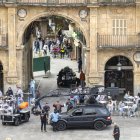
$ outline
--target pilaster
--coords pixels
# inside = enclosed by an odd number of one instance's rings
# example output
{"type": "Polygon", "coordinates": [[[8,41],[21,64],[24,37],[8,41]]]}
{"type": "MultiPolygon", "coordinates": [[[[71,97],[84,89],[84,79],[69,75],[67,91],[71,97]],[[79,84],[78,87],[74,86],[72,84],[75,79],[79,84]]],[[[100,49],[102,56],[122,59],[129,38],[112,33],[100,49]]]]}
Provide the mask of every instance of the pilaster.
{"type": "Polygon", "coordinates": [[[17,68],[16,60],[17,62],[16,55],[16,8],[14,7],[8,7],[8,41],[9,57],[9,67],[8,71],[7,82],[11,84],[17,83],[17,71],[16,66],[17,68]]]}
{"type": "Polygon", "coordinates": [[[99,76],[98,69],[98,64],[97,60],[98,62],[97,53],[97,29],[98,25],[96,24],[98,24],[97,20],[98,14],[98,7],[91,7],[90,10],[90,24],[89,22],[90,26],[89,24],[90,28],[90,64],[89,75],[88,79],[89,83],[95,85],[95,84],[99,84],[101,80],[101,77],[99,76]]]}
{"type": "Polygon", "coordinates": [[[136,94],[140,93],[140,71],[138,72],[134,72],[134,95],[138,95],[136,94]]]}

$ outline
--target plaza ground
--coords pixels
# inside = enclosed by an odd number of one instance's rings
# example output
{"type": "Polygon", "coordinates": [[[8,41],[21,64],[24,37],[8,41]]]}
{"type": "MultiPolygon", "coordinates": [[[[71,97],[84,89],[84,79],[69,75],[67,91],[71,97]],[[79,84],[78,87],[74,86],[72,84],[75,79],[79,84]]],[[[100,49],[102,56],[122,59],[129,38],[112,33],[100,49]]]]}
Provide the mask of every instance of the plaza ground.
{"type": "MultiPolygon", "coordinates": [[[[52,127],[49,125],[47,125],[47,132],[41,132],[40,127],[40,120],[39,116],[35,116],[31,114],[30,122],[24,123],[18,126],[6,125],[7,126],[0,125],[0,140],[113,140],[112,133],[113,129],[113,125],[106,128],[105,130],[101,131],[97,131],[93,129],[68,129],[64,131],[54,132],[52,131],[52,127]]],[[[39,84],[40,82],[40,87],[42,95],[47,94],[50,90],[58,88],[57,87],[56,80],[56,76],[60,69],[65,66],[70,66],[75,71],[78,77],[79,75],[77,72],[77,63],[76,61],[72,61],[68,59],[63,59],[65,60],[59,59],[51,59],[51,68],[50,73],[48,78],[43,78],[45,72],[41,72],[36,75],[36,82],[37,80],[39,84]]],[[[134,117],[125,118],[118,116],[112,116],[113,123],[114,122],[115,122],[120,126],[120,130],[121,134],[120,140],[139,140],[140,138],[140,117],[134,117]]],[[[64,102],[66,98],[62,97],[64,98],[54,98],[44,99],[50,104],[51,108],[51,112],[53,110],[52,103],[53,103],[57,100],[59,100],[62,102],[64,102]]]]}

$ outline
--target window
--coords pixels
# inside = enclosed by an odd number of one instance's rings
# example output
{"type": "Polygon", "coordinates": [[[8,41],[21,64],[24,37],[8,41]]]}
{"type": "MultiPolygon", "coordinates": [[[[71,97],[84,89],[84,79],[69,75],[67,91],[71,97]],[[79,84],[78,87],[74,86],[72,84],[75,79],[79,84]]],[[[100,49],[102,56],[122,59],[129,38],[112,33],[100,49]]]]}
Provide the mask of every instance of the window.
{"type": "Polygon", "coordinates": [[[85,108],[84,113],[86,115],[93,115],[97,114],[95,108],[85,108]]]}
{"type": "Polygon", "coordinates": [[[74,116],[81,116],[83,114],[83,110],[84,109],[80,108],[76,110],[71,114],[74,116]]]}
{"type": "Polygon", "coordinates": [[[106,108],[96,108],[96,109],[98,113],[99,114],[104,115],[108,115],[109,112],[108,111],[106,108]]]}
{"type": "Polygon", "coordinates": [[[126,35],[127,29],[127,24],[125,19],[114,19],[113,22],[113,35],[126,35]]]}

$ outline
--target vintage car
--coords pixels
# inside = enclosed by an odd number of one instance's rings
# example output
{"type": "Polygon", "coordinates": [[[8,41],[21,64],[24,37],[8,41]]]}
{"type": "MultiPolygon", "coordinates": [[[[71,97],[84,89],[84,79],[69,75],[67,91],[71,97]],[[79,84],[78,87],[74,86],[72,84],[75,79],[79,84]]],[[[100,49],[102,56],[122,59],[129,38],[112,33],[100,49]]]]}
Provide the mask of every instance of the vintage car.
{"type": "Polygon", "coordinates": [[[58,87],[62,86],[63,87],[70,87],[72,85],[76,84],[77,80],[77,78],[75,72],[72,71],[74,70],[70,69],[72,68],[66,67],[62,69],[61,69],[58,74],[57,77],[58,75],[57,82],[58,87]]]}
{"type": "Polygon", "coordinates": [[[3,126],[4,125],[9,124],[13,124],[17,126],[21,123],[24,122],[28,122],[30,117],[30,111],[28,110],[22,110],[17,113],[5,113],[1,114],[1,118],[3,126]]]}

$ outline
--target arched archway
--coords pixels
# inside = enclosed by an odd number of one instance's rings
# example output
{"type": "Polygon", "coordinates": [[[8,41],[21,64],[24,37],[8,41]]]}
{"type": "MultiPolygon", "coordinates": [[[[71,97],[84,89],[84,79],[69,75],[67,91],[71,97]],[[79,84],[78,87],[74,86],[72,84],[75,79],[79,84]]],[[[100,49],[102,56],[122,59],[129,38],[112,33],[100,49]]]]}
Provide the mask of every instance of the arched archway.
{"type": "Polygon", "coordinates": [[[105,87],[118,87],[120,89],[120,93],[124,93],[126,91],[130,91],[131,94],[133,94],[133,65],[131,61],[126,57],[121,55],[120,55],[112,57],[108,60],[105,66],[105,87]]]}
{"type": "Polygon", "coordinates": [[[58,13],[51,14],[47,12],[42,12],[44,13],[40,13],[36,15],[35,15],[31,18],[27,20],[24,24],[21,24],[19,28],[20,28],[19,30],[18,34],[17,45],[18,46],[20,47],[23,43],[22,44],[23,40],[24,33],[30,24],[36,20],[42,17],[57,16],[63,17],[69,20],[70,20],[78,26],[82,32],[85,38],[85,41],[88,42],[88,38],[89,39],[87,30],[84,25],[83,23],[79,23],[77,19],[78,18],[72,15],[68,15],[63,12],[64,13],[59,12],[61,13],[58,12],[58,13]],[[21,29],[22,27],[22,30],[20,30],[21,29]]]}
{"type": "Polygon", "coordinates": [[[4,89],[3,84],[3,66],[0,60],[0,89],[3,93],[3,87],[4,89]]]}
{"type": "MultiPolygon", "coordinates": [[[[32,63],[33,62],[35,61],[32,61],[32,57],[33,58],[40,55],[40,51],[39,50],[39,54],[35,46],[36,41],[39,42],[43,39],[41,38],[46,38],[46,41],[49,37],[53,43],[53,40],[57,38],[57,35],[60,36],[60,29],[58,30],[58,34],[56,35],[57,32],[54,32],[52,26],[50,30],[49,19],[53,19],[53,23],[52,21],[53,25],[56,17],[59,18],[57,20],[56,22],[59,22],[59,19],[62,19],[65,23],[63,26],[67,24],[68,27],[69,23],[74,24],[73,21],[70,20],[64,17],[60,17],[53,15],[49,16],[43,15],[41,17],[40,15],[38,19],[36,19],[29,24],[25,30],[22,36],[22,39],[21,44],[25,45],[24,46],[23,51],[23,56],[25,59],[26,57],[28,61],[27,62],[24,58],[23,63],[24,71],[21,73],[26,73],[23,76],[23,80],[25,84],[23,87],[28,85],[29,81],[33,76],[33,72],[32,63]],[[36,30],[37,28],[37,31],[41,31],[43,34],[40,35],[42,36],[38,38],[36,34],[36,30]],[[45,32],[43,33],[44,29],[46,30],[47,28],[47,32],[45,36],[45,32]],[[42,29],[40,26],[44,27],[43,26],[45,25],[46,26],[42,29]],[[49,29],[51,32],[48,36],[49,29]],[[33,52],[33,48],[35,48],[35,52],[33,52]]],[[[73,36],[78,35],[75,33],[79,33],[79,38],[78,38],[80,41],[81,42],[83,41],[79,39],[84,39],[83,40],[84,46],[86,46],[86,40],[84,35],[82,34],[81,36],[81,33],[84,33],[80,30],[81,31],[76,30],[76,31],[74,30],[75,35],[73,33],[71,37],[69,37],[70,42],[74,43],[74,41],[72,41],[73,36]]],[[[45,69],[43,64],[40,63],[38,63],[42,65],[40,66],[37,65],[37,67],[39,67],[43,66],[43,69],[45,69]]],[[[76,47],[75,49],[75,56],[76,54],[76,47]]],[[[42,46],[41,48],[39,46],[39,48],[41,51],[42,46]]],[[[42,56],[45,54],[41,54],[42,56]]],[[[55,28],[57,28],[56,25],[55,28]]],[[[60,44],[59,48],[61,46],[60,44]]],[[[64,28],[63,31],[65,30],[64,28]]],[[[74,59],[76,59],[75,57],[74,59]]],[[[72,58],[71,60],[73,60],[72,58]]]]}

